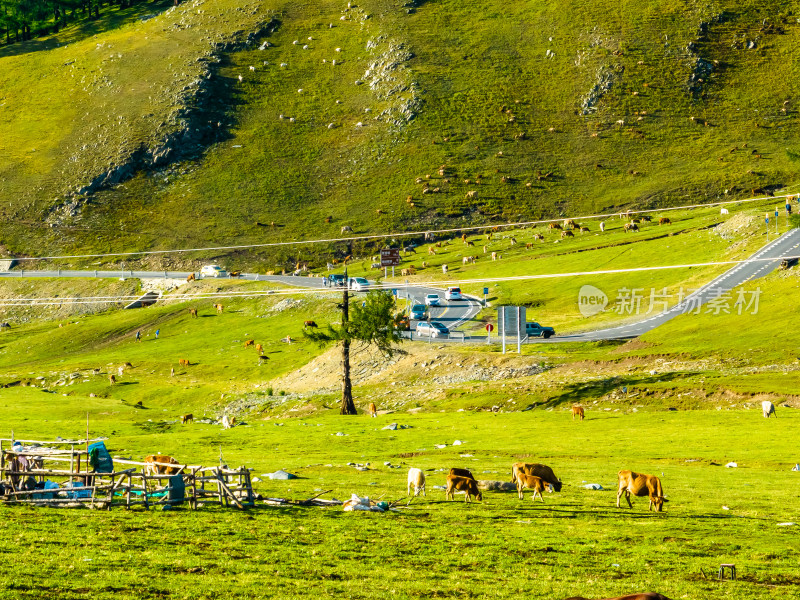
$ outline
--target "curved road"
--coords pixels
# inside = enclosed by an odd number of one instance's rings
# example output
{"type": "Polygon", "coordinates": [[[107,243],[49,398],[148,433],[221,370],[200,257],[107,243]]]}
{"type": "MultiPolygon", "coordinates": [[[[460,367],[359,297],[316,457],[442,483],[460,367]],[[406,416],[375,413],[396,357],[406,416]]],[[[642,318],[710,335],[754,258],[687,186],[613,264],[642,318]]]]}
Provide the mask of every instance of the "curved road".
{"type": "MultiPolygon", "coordinates": [[[[729,292],[739,285],[764,276],[776,269],[784,257],[795,257],[800,255],[800,229],[793,229],[763,247],[744,262],[736,265],[701,288],[686,297],[682,302],[663,312],[640,321],[610,328],[552,337],[548,340],[538,339],[529,339],[533,343],[548,343],[570,341],[595,341],[634,338],[652,330],[679,315],[697,310],[701,306],[729,292]]],[[[732,311],[736,299],[733,295],[729,304],[732,311]]]]}
{"type": "MultiPolygon", "coordinates": [[[[681,314],[690,312],[742,284],[768,274],[777,268],[783,258],[800,256],[800,229],[792,229],[763,247],[744,262],[736,265],[687,297],[682,302],[663,312],[640,321],[610,328],[552,337],[548,339],[531,338],[528,343],[556,343],[568,341],[595,341],[634,338],[654,329],[681,314]]],[[[442,322],[451,331],[470,320],[482,309],[481,303],[477,298],[464,296],[464,300],[445,302],[443,289],[402,285],[392,286],[400,298],[408,298],[413,304],[424,304],[425,295],[435,293],[441,297],[443,306],[429,308],[430,320],[442,322]]],[[[117,271],[78,271],[68,270],[46,271],[19,270],[0,272],[0,277],[10,278],[25,277],[78,277],[160,279],[185,279],[191,272],[117,271]]],[[[323,288],[323,278],[290,276],[271,276],[255,274],[242,274],[240,279],[254,281],[268,281],[306,288],[323,288]]]]}

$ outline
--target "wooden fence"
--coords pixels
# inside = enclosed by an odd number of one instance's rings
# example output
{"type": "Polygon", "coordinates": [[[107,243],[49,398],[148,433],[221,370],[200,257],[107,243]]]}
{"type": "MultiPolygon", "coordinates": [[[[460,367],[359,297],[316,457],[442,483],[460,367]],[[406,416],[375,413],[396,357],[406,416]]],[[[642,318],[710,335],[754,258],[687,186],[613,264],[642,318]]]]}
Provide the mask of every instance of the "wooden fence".
{"type": "Polygon", "coordinates": [[[109,509],[113,506],[143,506],[147,508],[162,505],[175,505],[187,502],[192,509],[208,504],[242,509],[254,506],[256,497],[253,491],[249,468],[230,469],[226,466],[213,467],[173,464],[168,465],[176,474],[154,473],[152,464],[119,458],[113,458],[114,472],[98,473],[91,471],[87,440],[47,441],[0,439],[0,480],[4,492],[0,497],[1,502],[60,507],[86,506],[109,509]],[[51,487],[41,487],[48,481],[51,487]]]}

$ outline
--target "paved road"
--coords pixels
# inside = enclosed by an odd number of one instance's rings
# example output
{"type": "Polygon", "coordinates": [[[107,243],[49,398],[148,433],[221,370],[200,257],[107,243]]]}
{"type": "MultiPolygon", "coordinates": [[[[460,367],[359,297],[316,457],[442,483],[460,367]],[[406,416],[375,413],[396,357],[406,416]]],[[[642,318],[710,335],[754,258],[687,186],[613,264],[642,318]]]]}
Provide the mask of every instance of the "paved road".
{"type": "MultiPolygon", "coordinates": [[[[764,276],[776,269],[784,257],[800,255],[800,229],[792,229],[758,251],[745,261],[733,267],[687,297],[681,302],[668,310],[640,321],[620,326],[605,329],[552,337],[548,341],[536,338],[528,340],[533,343],[555,343],[567,341],[595,341],[634,338],[652,330],[681,314],[693,312],[703,305],[729,292],[739,285],[764,276]]],[[[728,305],[732,313],[739,309],[734,306],[737,299],[736,294],[731,294],[728,305]]],[[[749,295],[744,301],[751,300],[749,295]]]]}
{"type": "MultiPolygon", "coordinates": [[[[466,296],[464,300],[447,302],[444,299],[445,289],[409,286],[399,284],[393,289],[397,289],[399,298],[408,297],[414,303],[424,304],[424,299],[427,294],[435,293],[440,295],[443,305],[439,307],[430,307],[431,320],[442,322],[449,330],[455,329],[473,318],[481,309],[480,300],[466,296]]],[[[0,278],[53,278],[60,277],[83,278],[167,279],[184,280],[192,273],[190,272],[120,270],[114,271],[56,270],[45,271],[17,269],[12,271],[0,271],[0,278]]],[[[324,289],[324,278],[286,275],[263,275],[244,272],[238,279],[252,281],[267,281],[292,286],[315,289],[324,289]]],[[[200,278],[200,274],[195,271],[195,277],[200,278]]],[[[411,325],[414,330],[416,322],[411,325]]]]}
{"type": "MultiPolygon", "coordinates": [[[[735,266],[685,298],[682,302],[664,312],[633,323],[605,329],[552,337],[547,340],[536,338],[529,339],[528,343],[556,343],[568,341],[595,341],[634,338],[654,329],[681,314],[692,311],[738,286],[751,280],[764,276],[777,268],[784,257],[800,255],[800,229],[792,229],[756,252],[746,261],[735,266]]],[[[476,298],[466,297],[462,301],[445,302],[443,289],[409,286],[398,284],[396,288],[400,297],[408,297],[413,303],[424,304],[424,298],[427,294],[436,293],[442,298],[443,306],[429,308],[430,320],[442,322],[451,331],[473,318],[481,310],[481,302],[476,298]]],[[[0,271],[0,277],[14,278],[21,277],[77,277],[163,279],[185,279],[191,272],[115,271],[77,271],[69,270],[47,271],[20,270],[0,271]]],[[[271,276],[245,273],[240,276],[241,280],[268,281],[298,287],[323,289],[323,278],[291,276],[271,276]]],[[[731,310],[734,310],[735,295],[730,303],[731,310]]]]}

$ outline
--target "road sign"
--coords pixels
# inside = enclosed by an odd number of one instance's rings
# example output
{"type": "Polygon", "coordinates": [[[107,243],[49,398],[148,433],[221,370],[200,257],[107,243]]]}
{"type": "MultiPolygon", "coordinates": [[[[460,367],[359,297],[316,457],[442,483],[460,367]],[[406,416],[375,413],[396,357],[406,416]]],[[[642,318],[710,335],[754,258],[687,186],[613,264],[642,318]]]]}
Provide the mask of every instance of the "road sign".
{"type": "Polygon", "coordinates": [[[494,327],[493,324],[489,323],[487,323],[485,327],[487,331],[488,332],[489,332],[493,331],[494,327]]]}
{"type": "Polygon", "coordinates": [[[484,287],[483,289],[483,293],[484,295],[488,295],[489,291],[489,289],[488,287],[484,287]]]}
{"type": "Polygon", "coordinates": [[[400,249],[396,248],[391,249],[381,249],[380,253],[381,261],[381,267],[398,266],[401,264],[400,249]]]}

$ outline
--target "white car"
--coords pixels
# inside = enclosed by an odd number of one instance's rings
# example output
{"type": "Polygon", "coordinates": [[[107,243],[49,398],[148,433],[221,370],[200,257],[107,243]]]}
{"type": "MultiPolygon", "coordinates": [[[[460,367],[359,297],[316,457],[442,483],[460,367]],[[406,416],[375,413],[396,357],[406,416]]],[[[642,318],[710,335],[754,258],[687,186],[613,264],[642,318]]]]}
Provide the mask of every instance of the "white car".
{"type": "Polygon", "coordinates": [[[422,321],[417,323],[416,330],[417,335],[424,336],[428,336],[432,338],[443,336],[446,336],[449,332],[447,328],[442,324],[438,322],[428,322],[422,321]]]}
{"type": "Polygon", "coordinates": [[[445,299],[449,301],[452,300],[461,300],[462,298],[461,291],[459,287],[449,287],[445,293],[445,299]]]}
{"type": "Polygon", "coordinates": [[[349,286],[351,290],[358,291],[364,291],[368,289],[370,284],[369,284],[368,280],[362,277],[355,277],[349,279],[349,286]]]}
{"type": "Polygon", "coordinates": [[[203,277],[224,277],[228,274],[225,269],[217,265],[206,265],[201,268],[200,275],[203,277]]]}
{"type": "Polygon", "coordinates": [[[425,306],[441,306],[441,300],[438,294],[428,294],[425,298],[425,306]]]}

